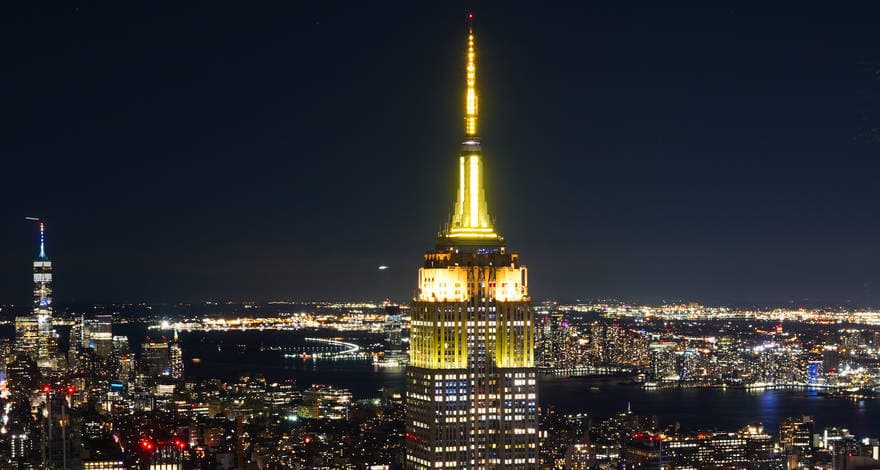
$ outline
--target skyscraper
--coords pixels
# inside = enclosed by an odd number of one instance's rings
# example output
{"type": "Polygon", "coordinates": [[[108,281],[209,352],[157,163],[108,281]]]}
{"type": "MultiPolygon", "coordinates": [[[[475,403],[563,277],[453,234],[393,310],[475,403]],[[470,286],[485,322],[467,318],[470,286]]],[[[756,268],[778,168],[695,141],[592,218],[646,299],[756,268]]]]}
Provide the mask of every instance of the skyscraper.
{"type": "Polygon", "coordinates": [[[184,375],[184,361],[182,347],[179,339],[177,330],[175,328],[173,339],[169,346],[169,375],[175,379],[181,379],[184,375]]]}
{"type": "Polygon", "coordinates": [[[40,236],[40,246],[38,256],[33,262],[34,301],[31,314],[17,317],[15,321],[17,338],[16,343],[18,350],[31,356],[41,369],[54,369],[56,365],[56,357],[57,337],[52,325],[52,263],[46,255],[45,242],[45,223],[39,220],[40,236]]]}
{"type": "Polygon", "coordinates": [[[170,374],[170,353],[168,341],[164,340],[147,339],[142,345],[141,352],[141,365],[138,371],[146,377],[155,378],[162,376],[166,376],[170,374]]]}
{"type": "Polygon", "coordinates": [[[424,254],[424,265],[419,271],[418,290],[411,312],[410,360],[406,378],[406,468],[537,469],[537,391],[534,361],[534,315],[527,287],[527,269],[520,262],[518,254],[509,251],[488,212],[483,187],[483,168],[481,142],[478,132],[478,102],[476,84],[476,52],[472,16],[468,14],[465,109],[465,134],[458,160],[459,183],[453,212],[448,223],[438,236],[436,248],[424,254]]]}
{"type": "Polygon", "coordinates": [[[403,349],[402,336],[402,322],[400,306],[392,304],[386,300],[385,309],[385,322],[384,326],[385,336],[385,345],[382,364],[386,366],[396,367],[401,365],[406,364],[406,356],[403,349]]]}
{"type": "Polygon", "coordinates": [[[97,355],[103,358],[107,357],[113,351],[112,332],[112,315],[106,314],[93,314],[82,317],[82,328],[81,347],[84,349],[94,349],[97,355]]]}

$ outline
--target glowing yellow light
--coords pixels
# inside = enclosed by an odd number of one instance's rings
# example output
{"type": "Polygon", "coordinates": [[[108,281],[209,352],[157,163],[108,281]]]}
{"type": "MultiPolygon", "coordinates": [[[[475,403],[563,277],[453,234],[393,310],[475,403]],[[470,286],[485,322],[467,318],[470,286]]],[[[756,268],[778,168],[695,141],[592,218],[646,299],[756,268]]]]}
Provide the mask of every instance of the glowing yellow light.
{"type": "MultiPolygon", "coordinates": [[[[451,299],[440,301],[434,296],[433,301],[415,305],[411,313],[411,328],[409,353],[411,366],[438,369],[458,369],[466,367],[468,359],[467,349],[467,308],[464,302],[451,299]]],[[[432,285],[437,288],[458,284],[460,290],[465,290],[465,284],[457,277],[463,272],[466,280],[467,272],[463,269],[428,269],[420,272],[420,288],[422,296],[428,293],[432,285]]],[[[439,292],[440,295],[445,296],[445,292],[439,292]]]]}
{"type": "Polygon", "coordinates": [[[524,268],[512,268],[506,267],[504,268],[497,268],[495,272],[495,287],[494,298],[498,301],[502,302],[511,301],[521,301],[528,295],[526,269],[524,268]]]}
{"type": "Polygon", "coordinates": [[[469,316],[474,302],[489,298],[495,298],[497,316],[489,333],[495,337],[495,364],[500,367],[532,367],[534,363],[534,323],[528,303],[527,276],[525,267],[487,266],[455,266],[440,268],[423,268],[419,270],[419,292],[411,314],[410,364],[415,366],[442,369],[464,368],[468,366],[467,341],[468,333],[481,325],[469,316]],[[493,280],[488,282],[480,281],[488,278],[493,280]]]}
{"type": "Polygon", "coordinates": [[[488,212],[482,185],[482,159],[479,148],[479,140],[476,136],[477,132],[478,100],[476,88],[476,56],[473,30],[469,28],[466,61],[466,84],[465,121],[466,127],[465,154],[461,155],[459,161],[459,186],[453,214],[444,236],[457,239],[494,240],[501,239],[494,230],[492,220],[488,212]]]}
{"type": "Polygon", "coordinates": [[[456,228],[451,230],[452,233],[459,232],[470,232],[468,233],[475,232],[493,232],[493,229],[489,227],[468,227],[466,228],[456,228]]]}
{"type": "Polygon", "coordinates": [[[470,216],[468,225],[472,227],[479,226],[479,194],[479,157],[473,154],[470,158],[470,216]]]}
{"type": "Polygon", "coordinates": [[[475,136],[477,132],[478,98],[476,91],[476,72],[474,38],[473,30],[469,30],[466,72],[466,131],[466,135],[471,136],[475,136]]]}
{"type": "Polygon", "coordinates": [[[465,159],[462,155],[460,158],[460,166],[459,171],[460,175],[459,188],[459,207],[463,207],[465,202],[465,159]]]}
{"type": "Polygon", "coordinates": [[[483,233],[465,230],[460,230],[462,231],[451,232],[447,234],[448,237],[453,238],[470,238],[493,239],[499,237],[495,232],[487,233],[483,233]]]}
{"type": "Polygon", "coordinates": [[[460,302],[466,299],[468,286],[467,271],[463,269],[449,268],[421,268],[419,272],[419,300],[430,301],[453,301],[460,302]]]}

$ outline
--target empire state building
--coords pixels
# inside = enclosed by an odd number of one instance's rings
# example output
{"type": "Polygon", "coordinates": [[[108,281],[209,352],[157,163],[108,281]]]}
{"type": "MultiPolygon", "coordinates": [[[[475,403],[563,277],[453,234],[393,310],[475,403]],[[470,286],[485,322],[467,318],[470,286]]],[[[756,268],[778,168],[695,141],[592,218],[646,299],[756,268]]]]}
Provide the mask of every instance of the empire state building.
{"type": "Polygon", "coordinates": [[[484,169],[481,142],[478,131],[478,101],[476,81],[476,51],[472,15],[468,15],[464,136],[457,162],[459,179],[453,212],[446,226],[438,236],[435,249],[426,253],[418,275],[418,290],[412,306],[409,363],[406,373],[406,467],[412,469],[460,468],[473,469],[534,469],[538,468],[537,389],[534,362],[534,315],[529,295],[527,270],[516,253],[510,251],[496,229],[488,211],[483,188],[484,169]]]}

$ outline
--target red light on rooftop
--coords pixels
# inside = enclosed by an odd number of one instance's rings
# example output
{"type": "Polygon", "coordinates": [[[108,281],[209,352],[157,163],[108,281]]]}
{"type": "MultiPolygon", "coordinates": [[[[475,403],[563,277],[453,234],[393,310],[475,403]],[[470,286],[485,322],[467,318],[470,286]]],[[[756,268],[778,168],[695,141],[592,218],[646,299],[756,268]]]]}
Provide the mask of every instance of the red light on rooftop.
{"type": "Polygon", "coordinates": [[[472,12],[468,12],[467,17],[470,20],[474,19],[473,18],[473,14],[472,12]]]}
{"type": "Polygon", "coordinates": [[[172,441],[174,446],[178,447],[177,448],[182,450],[186,447],[186,443],[180,438],[174,438],[172,441]]]}
{"type": "Polygon", "coordinates": [[[143,450],[149,452],[153,451],[155,448],[155,444],[149,439],[141,439],[140,441],[140,445],[142,449],[143,450]]]}

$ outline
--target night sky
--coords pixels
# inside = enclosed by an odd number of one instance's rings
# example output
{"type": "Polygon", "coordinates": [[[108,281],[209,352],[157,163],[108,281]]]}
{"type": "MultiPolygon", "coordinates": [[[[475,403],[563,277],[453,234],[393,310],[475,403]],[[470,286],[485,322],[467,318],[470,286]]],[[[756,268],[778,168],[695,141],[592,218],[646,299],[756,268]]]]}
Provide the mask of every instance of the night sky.
{"type": "MultiPolygon", "coordinates": [[[[422,257],[451,210],[462,124],[466,3],[447,2],[433,10],[366,2],[360,10],[346,6],[207,2],[200,7],[183,7],[174,2],[81,3],[9,2],[2,7],[2,122],[0,126],[0,303],[26,304],[30,298],[30,263],[36,252],[36,228],[25,215],[48,220],[48,253],[55,262],[57,303],[217,299],[410,299],[422,257]]],[[[529,267],[532,296],[567,300],[615,297],[633,301],[692,300],[713,304],[846,303],[880,306],[880,221],[878,217],[880,152],[880,9],[825,2],[816,7],[669,9],[609,7],[567,9],[505,3],[475,5],[481,121],[489,206],[499,229],[529,267]]]]}

